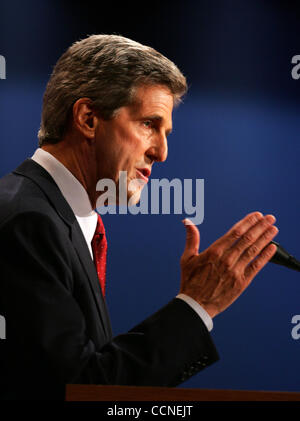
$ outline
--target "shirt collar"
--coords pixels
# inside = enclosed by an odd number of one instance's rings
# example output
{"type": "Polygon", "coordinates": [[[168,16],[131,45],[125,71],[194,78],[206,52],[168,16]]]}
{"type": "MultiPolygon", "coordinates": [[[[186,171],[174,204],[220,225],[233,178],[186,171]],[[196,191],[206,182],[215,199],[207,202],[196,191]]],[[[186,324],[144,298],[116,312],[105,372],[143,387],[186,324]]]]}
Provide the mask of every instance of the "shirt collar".
{"type": "Polygon", "coordinates": [[[91,243],[97,224],[97,213],[92,208],[87,192],[82,185],[66,167],[51,154],[40,148],[38,148],[35,152],[31,159],[43,167],[52,177],[56,183],[64,197],[73,211],[81,228],[91,253],[92,255],[91,243]]]}

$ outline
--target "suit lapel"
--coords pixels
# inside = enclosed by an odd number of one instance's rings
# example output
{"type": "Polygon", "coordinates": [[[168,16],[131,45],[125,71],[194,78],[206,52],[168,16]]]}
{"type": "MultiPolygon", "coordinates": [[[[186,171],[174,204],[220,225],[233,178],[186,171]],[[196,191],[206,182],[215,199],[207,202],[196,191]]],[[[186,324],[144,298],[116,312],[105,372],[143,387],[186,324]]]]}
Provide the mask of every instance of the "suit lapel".
{"type": "Polygon", "coordinates": [[[71,235],[71,239],[79,259],[88,278],[104,330],[108,338],[112,337],[111,327],[106,304],[102,295],[97,273],[84,237],[76,218],[72,210],[53,179],[47,171],[31,159],[28,159],[22,163],[13,173],[29,178],[36,184],[39,186],[59,215],[70,228],[71,235]]]}

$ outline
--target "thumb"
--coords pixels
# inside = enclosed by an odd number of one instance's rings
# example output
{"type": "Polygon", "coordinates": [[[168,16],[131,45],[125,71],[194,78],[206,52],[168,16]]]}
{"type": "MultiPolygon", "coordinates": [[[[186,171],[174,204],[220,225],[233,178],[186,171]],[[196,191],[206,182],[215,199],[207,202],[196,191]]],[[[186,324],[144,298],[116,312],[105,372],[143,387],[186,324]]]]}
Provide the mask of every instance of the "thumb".
{"type": "Polygon", "coordinates": [[[184,252],[183,251],[182,259],[186,260],[193,256],[198,254],[200,243],[200,234],[198,228],[187,218],[182,221],[185,226],[186,230],[186,242],[184,252]]]}

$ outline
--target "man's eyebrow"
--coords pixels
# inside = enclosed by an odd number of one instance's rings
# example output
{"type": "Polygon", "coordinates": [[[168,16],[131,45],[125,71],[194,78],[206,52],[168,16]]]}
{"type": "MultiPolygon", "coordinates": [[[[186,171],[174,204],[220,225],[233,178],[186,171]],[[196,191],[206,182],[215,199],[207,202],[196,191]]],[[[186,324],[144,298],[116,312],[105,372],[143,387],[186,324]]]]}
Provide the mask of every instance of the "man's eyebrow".
{"type": "MultiPolygon", "coordinates": [[[[143,121],[144,120],[159,121],[160,122],[164,120],[165,119],[161,116],[157,114],[153,114],[155,115],[151,115],[143,117],[143,121]]],[[[172,131],[172,126],[171,128],[166,130],[167,137],[172,131]]]]}

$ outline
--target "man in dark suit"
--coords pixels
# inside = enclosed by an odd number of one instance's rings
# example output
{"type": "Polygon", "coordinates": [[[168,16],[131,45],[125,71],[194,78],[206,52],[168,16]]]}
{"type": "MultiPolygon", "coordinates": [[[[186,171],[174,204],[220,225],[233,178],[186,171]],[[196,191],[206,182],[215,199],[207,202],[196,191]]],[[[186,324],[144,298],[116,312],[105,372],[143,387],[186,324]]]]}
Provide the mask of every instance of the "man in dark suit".
{"type": "Polygon", "coordinates": [[[6,339],[1,341],[0,366],[1,370],[0,385],[1,397],[5,399],[63,399],[67,383],[176,386],[219,358],[209,333],[212,328],[212,318],[228,307],[242,292],[276,251],[275,245],[266,247],[277,232],[274,216],[255,212],[247,216],[205,251],[199,254],[199,233],[197,228],[186,219],[187,241],[181,260],[181,286],[179,295],[150,317],[127,333],[113,338],[105,301],[105,232],[101,219],[94,210],[101,193],[95,188],[99,180],[110,179],[118,186],[120,171],[127,171],[127,197],[138,201],[142,187],[149,177],[153,163],[166,161],[167,153],[167,136],[172,127],[172,109],[186,90],[185,78],[174,64],[154,50],[119,36],[98,35],[90,37],[72,45],[59,60],[48,83],[44,98],[41,127],[39,133],[40,147],[33,156],[0,181],[0,240],[1,246],[0,313],[6,320],[6,339]],[[100,242],[93,246],[96,233],[100,242]],[[132,180],[140,180],[133,188],[132,180]]]}

